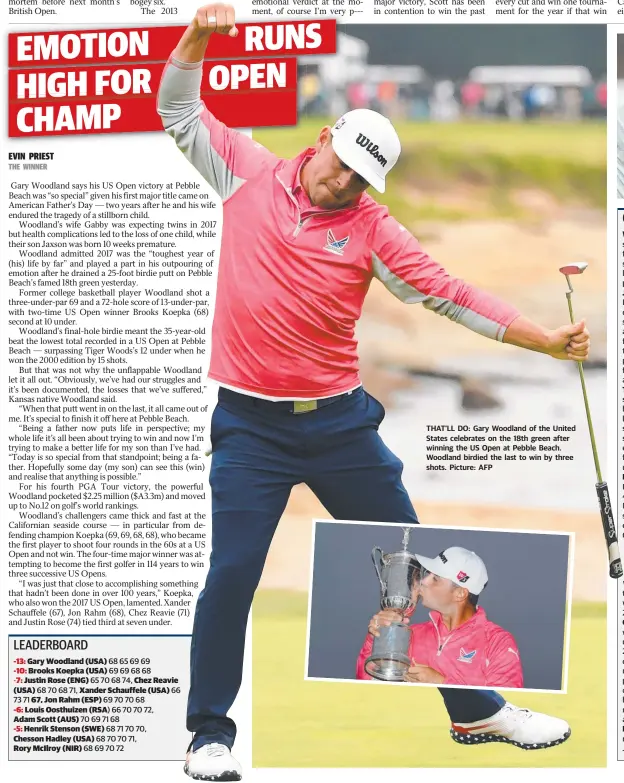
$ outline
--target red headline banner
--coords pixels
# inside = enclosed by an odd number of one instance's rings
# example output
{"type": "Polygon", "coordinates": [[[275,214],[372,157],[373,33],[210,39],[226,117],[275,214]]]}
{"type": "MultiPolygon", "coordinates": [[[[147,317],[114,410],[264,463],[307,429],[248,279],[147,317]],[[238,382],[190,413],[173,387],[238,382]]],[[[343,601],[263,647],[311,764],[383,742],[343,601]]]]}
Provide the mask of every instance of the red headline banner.
{"type": "MultiPolygon", "coordinates": [[[[82,67],[18,71],[9,71],[9,137],[117,132],[134,132],[162,130],[162,122],[156,111],[156,95],[165,63],[133,67],[82,67]]],[[[212,113],[231,127],[254,127],[295,124],[297,119],[297,61],[290,58],[283,60],[264,60],[208,61],[204,66],[201,85],[201,96],[212,113]]]]}
{"type": "MultiPolygon", "coordinates": [[[[161,61],[167,60],[186,27],[165,27],[62,31],[41,33],[35,32],[8,34],[9,68],[63,64],[94,64],[110,62],[161,61]]],[[[207,56],[210,59],[236,58],[247,56],[255,57],[312,54],[331,54],[336,52],[336,19],[310,21],[272,22],[236,25],[240,33],[236,38],[220,35],[212,35],[207,56]]]]}
{"type": "MultiPolygon", "coordinates": [[[[9,35],[9,94],[8,131],[10,137],[153,131],[163,129],[156,109],[156,97],[165,64],[184,31],[185,27],[158,27],[79,31],[13,33],[9,35]]],[[[297,120],[297,62],[294,56],[276,60],[276,55],[336,53],[336,20],[242,24],[237,38],[220,35],[212,36],[202,75],[201,94],[210,112],[230,127],[251,127],[293,125],[297,120]]]]}
{"type": "MultiPolygon", "coordinates": [[[[150,98],[154,103],[165,64],[159,63],[140,66],[76,67],[59,69],[13,70],[9,72],[9,84],[10,104],[52,99],[81,98],[88,100],[97,100],[101,98],[150,98]]],[[[202,95],[225,92],[244,92],[254,90],[297,90],[297,64],[295,59],[206,61],[203,69],[201,87],[202,95]]]]}
{"type": "MultiPolygon", "coordinates": [[[[19,115],[18,106],[9,106],[9,137],[40,136],[56,136],[73,134],[114,133],[149,131],[163,131],[162,122],[154,107],[149,107],[145,101],[137,100],[122,101],[118,103],[84,103],[74,98],[61,103],[57,101],[30,102],[19,115]]],[[[244,96],[235,92],[210,94],[210,111],[231,127],[293,126],[297,121],[297,98],[295,90],[274,92],[266,91],[247,92],[244,96]]]]}

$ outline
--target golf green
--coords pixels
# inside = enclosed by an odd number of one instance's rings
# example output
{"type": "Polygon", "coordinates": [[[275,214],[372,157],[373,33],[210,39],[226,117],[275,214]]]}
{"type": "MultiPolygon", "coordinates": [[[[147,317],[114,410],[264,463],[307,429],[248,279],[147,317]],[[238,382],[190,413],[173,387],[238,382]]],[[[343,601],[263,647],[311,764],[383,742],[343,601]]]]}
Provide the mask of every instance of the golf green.
{"type": "Polygon", "coordinates": [[[503,692],[512,703],[565,718],[572,726],[572,736],[565,744],[548,750],[528,752],[499,743],[475,747],[459,746],[448,737],[449,722],[440,696],[435,688],[310,681],[304,682],[307,594],[282,591],[260,591],[255,598],[253,617],[253,767],[604,767],[606,755],[606,625],[604,604],[579,603],[573,606],[568,694],[503,692]]]}

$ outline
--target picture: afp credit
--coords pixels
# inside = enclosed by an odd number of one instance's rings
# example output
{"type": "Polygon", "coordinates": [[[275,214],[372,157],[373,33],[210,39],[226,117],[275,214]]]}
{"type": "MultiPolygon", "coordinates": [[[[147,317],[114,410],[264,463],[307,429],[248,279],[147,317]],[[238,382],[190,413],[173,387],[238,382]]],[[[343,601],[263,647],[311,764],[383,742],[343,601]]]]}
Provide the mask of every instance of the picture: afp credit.
{"type": "MultiPolygon", "coordinates": [[[[492,470],[496,461],[517,461],[520,454],[524,455],[536,453],[561,452],[560,443],[567,443],[570,438],[563,432],[576,432],[576,426],[558,425],[536,425],[427,425],[426,432],[427,451],[431,460],[436,460],[436,451],[455,453],[454,443],[463,446],[462,453],[453,457],[439,457],[450,461],[447,467],[434,464],[427,465],[427,470],[492,470]],[[498,435],[502,435],[500,443],[498,435]]],[[[558,458],[564,460],[572,460],[574,456],[561,454],[558,458]]]]}

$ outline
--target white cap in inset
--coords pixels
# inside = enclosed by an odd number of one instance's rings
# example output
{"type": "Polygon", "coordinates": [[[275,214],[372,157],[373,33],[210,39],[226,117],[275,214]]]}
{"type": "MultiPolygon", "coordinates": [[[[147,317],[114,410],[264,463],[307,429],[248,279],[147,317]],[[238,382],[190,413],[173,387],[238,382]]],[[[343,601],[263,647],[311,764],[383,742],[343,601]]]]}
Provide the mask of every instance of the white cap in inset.
{"type": "Polygon", "coordinates": [[[333,150],[341,160],[373,186],[378,192],[385,193],[385,177],[397,161],[401,151],[400,139],[390,120],[377,112],[367,109],[356,109],[348,112],[339,118],[331,130],[333,150]]]}
{"type": "Polygon", "coordinates": [[[419,555],[415,555],[422,567],[433,574],[450,580],[457,585],[465,588],[474,595],[479,595],[483,590],[488,580],[487,570],[483,561],[476,553],[461,547],[451,547],[446,549],[433,559],[419,555]]]}

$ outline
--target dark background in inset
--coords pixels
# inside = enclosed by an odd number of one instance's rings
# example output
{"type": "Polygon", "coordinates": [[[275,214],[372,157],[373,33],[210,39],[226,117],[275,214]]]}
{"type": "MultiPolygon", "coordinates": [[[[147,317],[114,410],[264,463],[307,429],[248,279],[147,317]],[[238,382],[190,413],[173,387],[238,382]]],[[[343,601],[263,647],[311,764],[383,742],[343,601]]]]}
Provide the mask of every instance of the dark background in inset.
{"type": "Polygon", "coordinates": [[[617,36],[617,80],[624,79],[624,35],[621,34],[617,36]]]}
{"type": "Polygon", "coordinates": [[[437,25],[350,24],[338,26],[340,31],[365,41],[370,45],[368,64],[401,65],[417,64],[439,79],[464,79],[473,67],[482,66],[527,65],[579,65],[587,67],[595,79],[602,77],[606,69],[606,25],[561,24],[557,25],[530,24],[496,25],[495,32],[493,26],[484,24],[468,25],[443,24],[437,25]]]}
{"type": "MultiPolygon", "coordinates": [[[[408,551],[433,557],[449,546],[461,546],[476,552],[486,563],[489,582],[480,599],[488,618],[512,633],[517,642],[523,667],[525,688],[560,690],[563,686],[564,640],[569,536],[561,535],[442,529],[420,526],[412,530],[408,551]]],[[[316,523],[310,621],[308,677],[355,679],[356,660],[367,633],[368,621],[380,608],[380,588],[371,557],[373,546],[380,546],[384,552],[401,551],[402,527],[332,522],[316,523]]],[[[411,622],[429,622],[428,611],[419,603],[411,622]]]]}

